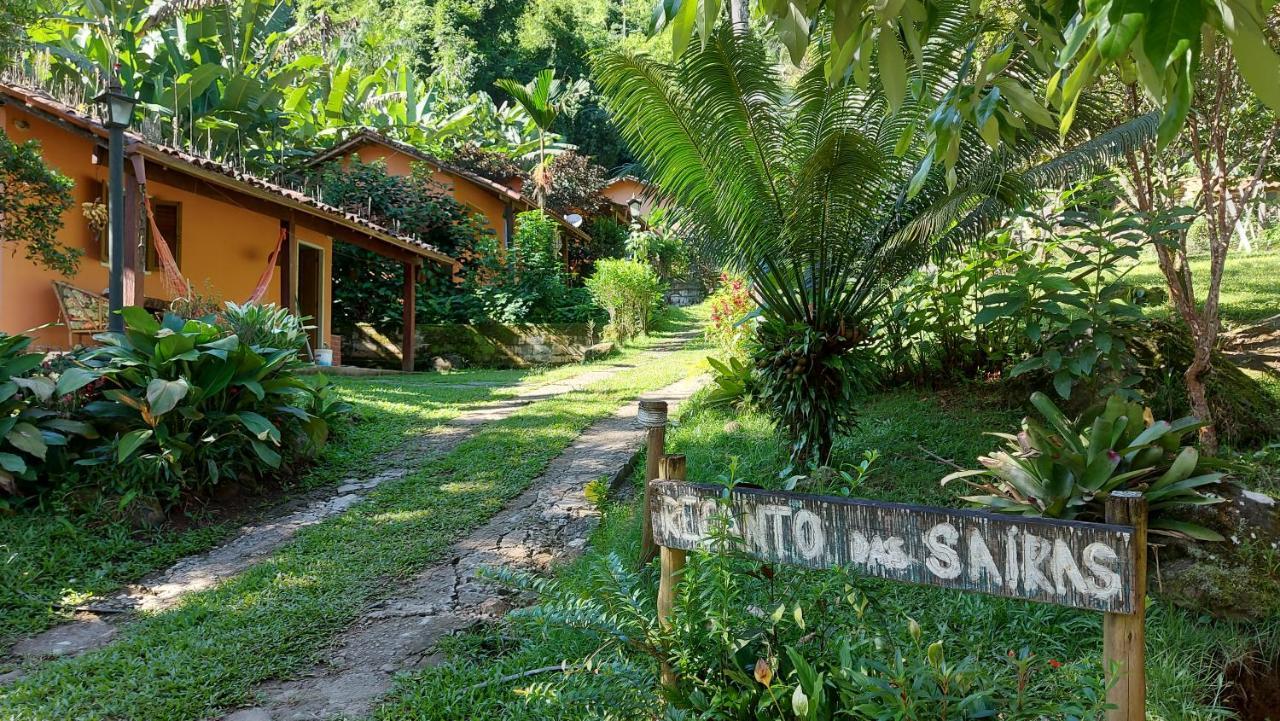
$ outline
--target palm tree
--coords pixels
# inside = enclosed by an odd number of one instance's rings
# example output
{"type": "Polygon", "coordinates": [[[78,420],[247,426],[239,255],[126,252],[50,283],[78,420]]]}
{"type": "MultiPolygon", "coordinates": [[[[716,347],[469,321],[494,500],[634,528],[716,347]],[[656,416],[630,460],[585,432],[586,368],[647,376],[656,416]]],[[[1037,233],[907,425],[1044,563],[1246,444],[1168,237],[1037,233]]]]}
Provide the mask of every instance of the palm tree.
{"type": "MultiPolygon", "coordinates": [[[[850,352],[866,339],[871,318],[888,291],[929,258],[941,256],[990,230],[1011,208],[1023,203],[1032,189],[1058,183],[1111,160],[1153,133],[1155,121],[1147,116],[1102,135],[1056,159],[1044,162],[1062,150],[1055,132],[1034,126],[1020,139],[993,150],[973,128],[963,131],[950,171],[925,153],[931,114],[946,91],[973,69],[971,42],[980,29],[963,0],[939,7],[938,27],[907,70],[916,90],[904,100],[887,97],[880,82],[830,84],[824,74],[826,49],[813,46],[806,71],[792,86],[785,84],[759,39],[722,30],[669,63],[624,50],[606,49],[594,60],[599,89],[630,148],[677,210],[678,220],[728,265],[750,277],[762,314],[755,359],[763,401],[793,436],[793,460],[826,462],[835,436],[853,422],[853,399],[859,356],[850,352]]],[[[1034,68],[1015,62],[1009,68],[1035,88],[1034,68]]],[[[1084,125],[1085,108],[1078,111],[1077,126],[1084,125]]]]}
{"type": "Polygon", "coordinates": [[[549,180],[547,174],[546,137],[560,112],[560,107],[554,98],[558,86],[553,69],[548,68],[539,72],[528,85],[524,85],[513,79],[505,78],[497,80],[495,84],[510,95],[517,104],[521,106],[533,121],[539,132],[539,149],[538,162],[532,174],[540,208],[543,204],[549,180]]]}

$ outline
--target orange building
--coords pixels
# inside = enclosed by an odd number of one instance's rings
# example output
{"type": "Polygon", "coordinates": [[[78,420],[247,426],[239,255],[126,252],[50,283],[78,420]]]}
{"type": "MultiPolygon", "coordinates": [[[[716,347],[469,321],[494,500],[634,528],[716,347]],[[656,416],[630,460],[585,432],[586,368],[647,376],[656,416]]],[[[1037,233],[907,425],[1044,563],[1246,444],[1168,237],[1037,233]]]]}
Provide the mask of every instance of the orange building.
{"type": "Polygon", "coordinates": [[[605,197],[614,208],[615,217],[623,222],[630,222],[629,205],[632,200],[640,200],[640,219],[648,218],[651,212],[658,204],[658,196],[647,182],[631,175],[627,175],[611,180],[601,191],[601,195],[605,197]]]}
{"type": "MultiPolygon", "coordinates": [[[[508,184],[500,183],[466,170],[452,166],[408,144],[393,139],[371,129],[362,129],[336,145],[311,159],[308,164],[313,165],[354,156],[364,163],[383,161],[389,174],[399,176],[411,176],[413,164],[421,164],[430,169],[433,181],[444,189],[457,201],[484,219],[486,225],[498,238],[500,247],[505,247],[515,230],[515,214],[538,207],[520,193],[520,178],[512,178],[508,184]]],[[[564,232],[583,241],[589,241],[589,235],[563,218],[556,216],[564,232]]]]}
{"type": "MultiPolygon", "coordinates": [[[[241,303],[251,296],[278,245],[278,259],[262,302],[277,303],[314,318],[316,346],[327,346],[331,327],[331,261],[334,242],[352,243],[404,264],[405,324],[410,338],[414,324],[412,299],[417,268],[427,261],[455,267],[456,261],[414,238],[400,236],[361,217],[324,204],[303,193],[273,184],[225,165],[145,140],[141,134],[126,132],[126,237],[138,240],[126,243],[124,304],[162,306],[173,298],[163,285],[140,193],[149,196],[156,224],[176,259],[182,274],[197,292],[241,303]]],[[[51,282],[61,281],[91,293],[101,293],[109,285],[106,234],[90,228],[80,204],[105,199],[107,130],[100,122],[37,91],[0,82],[0,127],[15,143],[37,140],[46,164],[75,181],[73,205],[64,214],[58,240],[66,246],[85,250],[78,271],[70,279],[36,266],[15,253],[0,253],[0,331],[13,334],[58,320],[61,311],[51,282]]],[[[36,332],[36,342],[47,349],[67,348],[71,341],[65,329],[49,328],[36,332]]],[[[407,343],[404,363],[412,366],[412,343],[407,343]]]]}

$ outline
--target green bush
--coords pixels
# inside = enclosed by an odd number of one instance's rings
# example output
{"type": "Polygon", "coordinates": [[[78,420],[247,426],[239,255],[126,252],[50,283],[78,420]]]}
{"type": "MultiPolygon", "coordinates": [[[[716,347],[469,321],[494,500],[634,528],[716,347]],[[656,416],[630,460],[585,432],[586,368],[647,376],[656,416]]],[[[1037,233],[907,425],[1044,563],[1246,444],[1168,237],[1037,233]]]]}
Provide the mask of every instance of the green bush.
{"type": "Polygon", "coordinates": [[[30,336],[0,334],[0,511],[8,510],[25,498],[36,496],[47,484],[50,471],[67,472],[70,461],[73,441],[97,439],[98,435],[92,425],[69,416],[65,409],[71,407],[71,396],[97,380],[96,374],[79,368],[70,368],[55,375],[47,373],[42,366],[43,354],[25,352],[31,341],[30,336]]]}
{"type": "Polygon", "coordinates": [[[243,343],[254,348],[267,348],[303,352],[308,341],[307,332],[315,327],[305,324],[308,319],[297,316],[290,310],[271,303],[267,304],[246,303],[242,305],[228,300],[219,317],[219,324],[224,326],[243,343]]]}
{"type": "Polygon", "coordinates": [[[664,284],[654,269],[649,265],[631,260],[605,259],[597,263],[594,275],[586,281],[586,285],[596,303],[608,312],[610,333],[620,341],[624,342],[641,333],[647,333],[653,312],[659,307],[664,291],[664,284]]]}
{"type": "Polygon", "coordinates": [[[24,244],[27,261],[71,277],[77,270],[84,250],[66,246],[57,240],[56,234],[63,224],[62,214],[71,206],[73,181],[45,164],[39,152],[39,145],[35,140],[16,145],[0,127],[0,210],[3,226],[0,242],[24,244]]]}
{"type": "Polygon", "coordinates": [[[559,224],[540,209],[518,214],[516,229],[504,258],[495,247],[488,254],[477,254],[470,263],[464,285],[469,297],[464,310],[468,322],[494,321],[508,324],[554,322],[582,322],[599,318],[599,311],[584,288],[570,286],[570,277],[564,267],[559,224]]]}
{"type": "Polygon", "coordinates": [[[1114,491],[1141,491],[1150,502],[1150,528],[1155,533],[1222,541],[1221,535],[1170,515],[1178,510],[1222,502],[1221,498],[1206,491],[1219,483],[1224,475],[1211,469],[1194,447],[1182,443],[1204,424],[1189,416],[1172,422],[1154,420],[1150,410],[1117,394],[1110,397],[1104,407],[1096,408],[1071,421],[1044,394],[1035,393],[1031,400],[1048,425],[1027,417],[1017,435],[1002,434],[1008,448],[978,458],[985,468],[948,474],[941,483],[957,479],[983,479],[968,482],[983,493],[965,499],[999,512],[1067,519],[1103,520],[1105,499],[1114,491]]]}
{"type": "Polygon", "coordinates": [[[565,627],[589,631],[593,640],[584,659],[567,662],[573,670],[608,669],[588,684],[574,682],[583,674],[566,674],[562,680],[535,684],[526,690],[531,699],[560,699],[558,683],[576,708],[613,708],[619,698],[631,701],[626,717],[777,720],[878,719],[1005,719],[1009,721],[1098,717],[1104,703],[1100,668],[1093,664],[1063,664],[1025,650],[982,659],[944,641],[947,628],[928,629],[861,590],[854,575],[838,570],[818,572],[768,566],[739,556],[726,533],[710,552],[691,552],[681,580],[669,628],[658,624],[650,584],[614,554],[601,559],[589,569],[588,592],[557,581],[510,572],[492,572],[502,581],[538,596],[539,605],[514,613],[516,622],[531,624],[530,633],[550,633],[565,627]],[[674,674],[674,685],[658,691],[658,664],[665,663],[674,674]],[[1072,689],[1070,700],[1053,701],[1064,685],[1072,689]]]}
{"type": "Polygon", "coordinates": [[[321,385],[309,384],[292,372],[299,364],[297,349],[252,346],[211,323],[168,315],[161,322],[139,307],[124,308],[125,331],[98,335],[104,346],[87,351],[83,361],[103,379],[95,395],[83,405],[84,418],[91,420],[103,440],[76,463],[89,467],[90,480],[125,504],[138,497],[172,503],[185,492],[201,492],[223,481],[257,482],[309,457],[328,438],[329,424],[348,410],[328,396],[321,385]]]}

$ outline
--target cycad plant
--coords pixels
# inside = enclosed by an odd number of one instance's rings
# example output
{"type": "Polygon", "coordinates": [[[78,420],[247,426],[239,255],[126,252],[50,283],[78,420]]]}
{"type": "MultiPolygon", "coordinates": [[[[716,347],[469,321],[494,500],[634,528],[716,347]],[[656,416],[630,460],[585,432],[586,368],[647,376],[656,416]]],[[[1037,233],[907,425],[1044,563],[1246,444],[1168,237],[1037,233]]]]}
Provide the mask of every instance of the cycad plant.
{"type": "MultiPolygon", "coordinates": [[[[786,83],[760,40],[722,30],[672,63],[624,50],[605,50],[594,61],[599,88],[630,147],[678,214],[678,224],[703,240],[727,266],[748,276],[763,317],[754,361],[760,376],[761,402],[792,433],[794,460],[826,461],[835,435],[850,424],[860,356],[851,352],[867,338],[868,319],[891,288],[926,260],[949,251],[991,229],[1010,208],[1022,204],[1032,188],[1061,182],[1150,136],[1155,120],[1146,117],[1097,137],[1065,156],[1050,160],[1061,148],[1057,134],[1035,124],[992,149],[976,130],[944,145],[955,163],[935,162],[925,138],[940,122],[930,116],[940,99],[963,79],[986,77],[987,83],[966,102],[987,103],[990,113],[1011,113],[998,103],[994,74],[974,58],[982,24],[969,15],[969,2],[937,3],[937,28],[923,45],[906,52],[910,91],[906,98],[888,97],[881,83],[829,83],[824,71],[829,51],[815,45],[802,77],[786,83]]],[[[1015,59],[1002,72],[1035,83],[1036,70],[1015,59]]],[[[906,46],[896,31],[880,45],[906,46]]]]}

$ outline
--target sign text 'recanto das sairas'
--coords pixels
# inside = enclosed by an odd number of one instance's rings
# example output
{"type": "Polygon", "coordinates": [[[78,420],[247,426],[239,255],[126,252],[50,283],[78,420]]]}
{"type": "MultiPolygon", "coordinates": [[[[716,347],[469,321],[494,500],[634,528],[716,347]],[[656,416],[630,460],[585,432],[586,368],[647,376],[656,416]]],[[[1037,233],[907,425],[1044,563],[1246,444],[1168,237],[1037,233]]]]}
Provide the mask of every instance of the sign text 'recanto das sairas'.
{"type": "Polygon", "coordinates": [[[1026,599],[1113,613],[1131,613],[1134,608],[1134,571],[1136,560],[1132,527],[1114,525],[1011,516],[980,512],[739,488],[734,490],[726,506],[719,503],[723,487],[670,481],[652,483],[652,523],[657,544],[687,551],[705,546],[716,523],[728,522],[728,531],[742,540],[742,550],[763,561],[819,568],[842,567],[863,575],[1026,599]]]}

